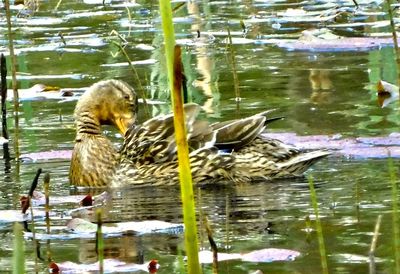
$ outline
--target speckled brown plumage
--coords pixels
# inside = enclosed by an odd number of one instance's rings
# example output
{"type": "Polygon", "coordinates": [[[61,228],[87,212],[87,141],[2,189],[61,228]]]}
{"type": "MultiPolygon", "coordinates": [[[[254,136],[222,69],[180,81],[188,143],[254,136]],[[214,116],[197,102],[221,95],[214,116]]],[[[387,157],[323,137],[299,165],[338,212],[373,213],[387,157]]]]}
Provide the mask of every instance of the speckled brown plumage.
{"type": "MultiPolygon", "coordinates": [[[[170,185],[178,183],[177,161],[172,114],[156,116],[140,125],[134,124],[137,108],[137,96],[133,89],[123,81],[110,80],[96,83],[79,99],[75,111],[77,133],[70,171],[70,180],[73,185],[94,187],[105,186],[119,187],[129,185],[170,185]],[[101,127],[104,123],[116,126],[124,136],[124,143],[118,153],[110,141],[102,135],[101,127]]],[[[209,125],[207,121],[196,120],[200,107],[195,104],[186,104],[185,108],[192,175],[194,183],[216,183],[243,182],[258,179],[269,180],[277,178],[299,176],[313,164],[330,153],[323,151],[303,152],[294,147],[286,145],[279,141],[260,137],[260,133],[264,130],[269,121],[266,117],[269,111],[242,119],[222,122],[209,125]]]]}

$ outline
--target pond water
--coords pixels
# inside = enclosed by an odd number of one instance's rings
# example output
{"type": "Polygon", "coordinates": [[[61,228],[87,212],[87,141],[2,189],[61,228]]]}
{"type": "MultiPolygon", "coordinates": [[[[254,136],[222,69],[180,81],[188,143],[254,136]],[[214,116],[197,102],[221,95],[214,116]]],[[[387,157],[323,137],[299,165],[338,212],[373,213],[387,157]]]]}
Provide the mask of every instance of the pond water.
{"type": "MultiPolygon", "coordinates": [[[[379,47],[355,51],[343,51],[339,47],[328,50],[288,50],[266,39],[298,38],[302,30],[327,27],[335,34],[350,37],[389,33],[383,1],[359,1],[360,7],[355,9],[353,1],[194,1],[183,5],[174,12],[177,41],[182,45],[184,70],[188,80],[189,98],[204,107],[204,116],[213,121],[247,116],[272,107],[287,118],[271,125],[270,132],[293,132],[299,135],[334,135],[352,138],[358,137],[385,136],[399,131],[400,122],[398,101],[383,109],[378,106],[375,86],[379,79],[396,83],[395,59],[391,47],[379,47]],[[237,105],[227,33],[228,27],[231,33],[241,100],[237,105]],[[319,15],[293,16],[299,8],[319,15]],[[384,22],[376,25],[367,25],[371,22],[384,22]],[[241,19],[247,29],[242,28],[241,19]]],[[[126,63],[126,58],[112,41],[121,42],[112,32],[117,31],[126,41],[125,49],[135,66],[147,97],[165,103],[150,106],[151,115],[168,112],[170,107],[157,1],[105,1],[104,7],[101,1],[63,1],[56,10],[58,0],[40,1],[39,10],[30,15],[13,5],[14,42],[17,54],[19,88],[28,88],[38,83],[65,88],[82,88],[104,78],[121,78],[139,89],[136,78],[126,63]],[[17,12],[26,16],[15,17],[17,12]]],[[[318,243],[315,230],[307,232],[307,218],[314,220],[307,180],[301,179],[261,183],[253,183],[237,186],[195,189],[197,210],[207,216],[214,231],[214,237],[221,252],[246,252],[266,248],[284,248],[299,251],[302,255],[291,262],[249,263],[233,261],[220,263],[220,273],[250,273],[257,270],[267,273],[321,273],[318,243]]],[[[361,158],[355,159],[334,155],[317,164],[307,172],[315,181],[330,273],[366,273],[370,271],[368,253],[377,216],[382,213],[382,222],[376,250],[376,270],[380,273],[392,273],[394,269],[391,190],[387,158],[361,158]]],[[[74,101],[41,100],[35,101],[21,101],[19,142],[21,154],[72,149],[74,136],[73,117],[74,101]]],[[[106,217],[107,222],[157,219],[172,222],[182,222],[179,187],[157,188],[145,187],[137,189],[124,189],[113,192],[113,200],[106,217]]],[[[156,258],[161,266],[159,273],[178,273],[183,246],[183,235],[158,234],[141,236],[130,235],[105,239],[105,257],[140,263],[156,258]]],[[[74,190],[68,183],[69,161],[12,162],[11,169],[3,168],[0,175],[0,210],[19,208],[19,196],[26,193],[38,167],[51,174],[51,192],[54,197],[104,191],[74,190]]],[[[94,240],[52,240],[50,244],[53,259],[58,262],[91,263],[97,261],[94,240]]],[[[0,224],[0,272],[10,273],[12,253],[12,224],[0,224]]],[[[0,11],[0,51],[6,54],[9,66],[4,8],[0,11]]],[[[33,272],[34,254],[32,242],[25,240],[28,273],[33,272]]],[[[54,225],[64,225],[66,220],[59,215],[73,205],[62,205],[55,208],[58,215],[53,218],[54,225]]],[[[10,136],[15,136],[11,102],[8,106],[10,136]]],[[[199,230],[202,249],[210,249],[203,227],[199,230]]],[[[106,128],[106,133],[118,145],[121,139],[113,128],[106,128]]],[[[140,120],[146,120],[145,109],[140,105],[140,120]]],[[[46,263],[39,262],[41,273],[45,273],[46,263]]],[[[211,272],[211,265],[204,265],[205,273],[211,272]]],[[[35,225],[42,228],[45,222],[39,221],[35,225]]],[[[394,159],[395,166],[399,167],[399,159],[394,159]]],[[[180,2],[173,2],[177,8],[180,2]]],[[[10,144],[13,153],[13,139],[10,144]]]]}

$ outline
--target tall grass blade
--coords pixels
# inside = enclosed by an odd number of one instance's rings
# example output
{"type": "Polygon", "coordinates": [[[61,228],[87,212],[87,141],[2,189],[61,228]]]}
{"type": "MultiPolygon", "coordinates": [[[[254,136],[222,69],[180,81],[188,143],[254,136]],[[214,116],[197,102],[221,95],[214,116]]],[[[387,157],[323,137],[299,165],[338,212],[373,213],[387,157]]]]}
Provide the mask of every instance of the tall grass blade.
{"type": "Polygon", "coordinates": [[[239,85],[239,81],[237,72],[236,65],[235,53],[233,47],[232,39],[229,26],[228,26],[227,30],[228,36],[230,54],[229,55],[232,68],[233,78],[234,84],[235,98],[237,110],[239,110],[239,104],[241,100],[240,93],[239,85]]]}
{"type": "Polygon", "coordinates": [[[13,251],[13,274],[20,274],[25,273],[25,259],[24,255],[25,249],[23,237],[23,229],[22,225],[18,223],[14,223],[13,234],[14,232],[13,251]]]}
{"type": "MultiPolygon", "coordinates": [[[[396,26],[394,20],[393,12],[392,7],[392,1],[390,0],[386,0],[386,1],[388,8],[388,14],[391,28],[395,54],[396,59],[397,79],[397,85],[400,86],[400,54],[399,50],[398,39],[396,30],[396,26]]],[[[399,93],[400,95],[400,91],[399,89],[399,93]]]]}
{"type": "Polygon", "coordinates": [[[389,171],[391,184],[392,186],[392,216],[393,238],[394,257],[395,267],[395,273],[399,274],[400,272],[400,233],[398,213],[398,196],[396,172],[397,172],[396,168],[394,166],[392,158],[391,158],[389,154],[388,163],[389,171]]]}
{"type": "Polygon", "coordinates": [[[188,151],[188,145],[186,137],[186,131],[183,108],[182,87],[182,65],[180,61],[180,48],[175,46],[175,41],[174,30],[172,20],[172,15],[171,2],[168,0],[159,0],[162,20],[162,25],[164,34],[165,52],[169,83],[173,104],[175,136],[177,146],[179,166],[178,165],[181,190],[181,195],[185,228],[185,245],[188,261],[188,274],[201,273],[201,269],[199,264],[197,230],[194,199],[192,179],[188,151]],[[181,70],[177,72],[174,70],[181,70]]]}
{"type": "Polygon", "coordinates": [[[322,273],[325,274],[329,274],[327,261],[326,250],[323,235],[321,222],[320,222],[318,206],[317,199],[312,176],[309,176],[308,179],[310,191],[311,201],[313,208],[316,220],[315,219],[317,235],[321,260],[322,273]]]}
{"type": "Polygon", "coordinates": [[[140,92],[142,97],[145,113],[149,119],[150,117],[150,112],[146,98],[144,87],[142,86],[140,78],[136,69],[124,48],[121,43],[126,42],[125,38],[120,34],[116,31],[114,30],[109,34],[114,35],[115,35],[120,39],[119,43],[115,41],[110,41],[115,45],[116,45],[123,54],[127,61],[130,69],[135,78],[140,92]]]}
{"type": "Polygon", "coordinates": [[[382,215],[379,215],[376,222],[373,236],[369,252],[369,273],[371,274],[375,274],[376,272],[375,258],[375,254],[376,246],[379,234],[379,231],[381,223],[382,215]]]}
{"type": "Polygon", "coordinates": [[[6,12],[7,25],[9,45],[9,50],[11,62],[12,87],[13,88],[14,118],[15,127],[14,146],[15,156],[18,160],[19,156],[19,115],[18,117],[19,109],[19,98],[17,86],[16,71],[16,63],[17,65],[16,57],[14,52],[13,35],[11,25],[11,15],[9,3],[9,0],[4,0],[4,5],[6,12]]]}

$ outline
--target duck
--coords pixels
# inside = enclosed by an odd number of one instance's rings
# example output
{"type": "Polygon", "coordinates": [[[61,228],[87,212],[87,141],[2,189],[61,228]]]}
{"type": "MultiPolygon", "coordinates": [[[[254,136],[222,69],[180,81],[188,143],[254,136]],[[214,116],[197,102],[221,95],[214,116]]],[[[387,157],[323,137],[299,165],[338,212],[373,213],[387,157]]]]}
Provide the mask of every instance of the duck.
{"type": "MultiPolygon", "coordinates": [[[[79,187],[116,187],[150,185],[179,185],[177,150],[174,134],[173,114],[158,115],[140,124],[136,123],[138,110],[138,97],[133,87],[121,80],[112,79],[99,81],[88,88],[78,100],[74,113],[76,133],[69,174],[70,184],[79,187]],[[112,125],[125,137],[119,150],[103,133],[102,125],[112,125]]],[[[249,182],[262,180],[269,181],[277,179],[303,176],[304,172],[315,163],[329,155],[329,151],[322,150],[304,151],[275,139],[264,137],[262,133],[268,124],[281,118],[267,118],[272,109],[245,118],[213,123],[197,118],[202,108],[194,103],[186,103],[184,107],[189,153],[193,182],[197,184],[224,184],[249,182]]]]}

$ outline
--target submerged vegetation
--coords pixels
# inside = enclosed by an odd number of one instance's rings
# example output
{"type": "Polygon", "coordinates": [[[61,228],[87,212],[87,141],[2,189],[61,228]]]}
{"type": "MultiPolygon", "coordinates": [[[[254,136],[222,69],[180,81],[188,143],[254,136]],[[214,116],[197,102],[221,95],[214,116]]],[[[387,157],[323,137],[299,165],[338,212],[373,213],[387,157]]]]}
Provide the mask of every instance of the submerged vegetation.
{"type": "MultiPolygon", "coordinates": [[[[241,118],[271,107],[283,107],[289,118],[274,129],[313,135],[306,144],[310,148],[320,141],[318,134],[333,135],[330,140],[342,140],[341,147],[350,145],[340,134],[354,138],[364,134],[371,136],[393,133],[400,123],[398,102],[387,98],[398,98],[399,88],[384,81],[398,82],[397,70],[385,62],[398,53],[396,26],[397,11],[387,0],[388,12],[384,11],[383,1],[350,1],[346,3],[324,2],[325,6],[302,4],[291,1],[276,1],[238,4],[240,11],[228,3],[176,3],[160,0],[160,14],[155,3],[136,3],[116,1],[85,1],[79,4],[56,1],[43,3],[66,22],[57,23],[57,35],[31,39],[36,42],[46,40],[45,46],[58,45],[42,54],[40,47],[24,48],[24,23],[10,13],[17,10],[6,1],[2,1],[7,20],[0,19],[0,28],[7,29],[7,35],[0,34],[0,42],[7,41],[10,45],[0,47],[8,56],[13,90],[12,156],[16,159],[10,163],[7,142],[3,147],[5,166],[4,179],[0,184],[0,188],[5,194],[0,199],[0,228],[3,242],[11,231],[4,220],[10,214],[14,216],[12,260],[0,260],[0,265],[16,273],[39,272],[48,268],[54,273],[62,269],[108,272],[129,271],[158,272],[158,259],[161,263],[160,273],[269,273],[282,272],[361,273],[400,272],[400,240],[398,202],[398,158],[380,161],[375,159],[348,160],[335,155],[314,170],[308,180],[298,179],[215,187],[211,189],[192,186],[183,108],[183,101],[200,101],[210,120],[241,118]],[[63,147],[71,148],[72,106],[45,102],[20,104],[19,98],[47,98],[44,90],[27,97],[20,97],[16,89],[35,78],[35,74],[16,67],[30,62],[30,51],[40,56],[29,69],[41,71],[41,64],[58,59],[56,68],[43,64],[45,73],[63,74],[66,70],[72,76],[65,76],[67,85],[85,85],[97,78],[116,77],[134,82],[141,98],[142,120],[169,109],[169,97],[172,102],[181,183],[180,188],[169,187],[122,189],[101,193],[96,190],[69,189],[65,178],[68,164],[48,161],[39,162],[44,171],[51,170],[56,179],[50,182],[49,172],[45,176],[45,202],[35,191],[41,170],[37,171],[33,186],[21,203],[24,213],[19,211],[19,198],[37,165],[24,164],[20,180],[19,164],[27,158],[19,157],[20,138],[22,153],[35,151],[39,145],[45,151],[63,147]],[[92,16],[106,34],[99,34],[94,27],[84,31],[81,21],[92,16]],[[378,97],[374,91],[363,100],[354,86],[375,87],[378,80],[378,97]],[[302,217],[312,213],[315,226],[301,229],[302,217]],[[361,35],[376,28],[392,31],[392,37],[379,38],[384,32],[361,35]],[[68,57],[79,55],[80,61],[69,66],[62,54],[68,57]],[[50,119],[50,125],[35,127],[36,119],[50,119]],[[357,60],[357,53],[369,64],[347,63],[349,59],[357,60]],[[69,14],[69,9],[86,7],[90,6],[81,14],[69,14]],[[66,140],[52,142],[50,134],[67,136],[66,140]],[[92,54],[101,54],[101,67],[91,58],[92,54]],[[196,223],[196,211],[206,215],[203,222],[196,223]],[[359,16],[369,18],[372,22],[358,24],[359,16]],[[110,60],[110,51],[116,46],[119,52],[110,60]],[[184,248],[181,243],[182,220],[184,224],[184,248]],[[309,30],[323,24],[331,29],[309,30]],[[40,254],[46,241],[47,257],[40,254]],[[147,59],[142,63],[138,60],[142,51],[147,59]],[[242,13],[249,15],[245,23],[240,17],[242,13]],[[56,123],[54,116],[67,116],[56,123]],[[389,25],[379,18],[389,16],[389,25]],[[208,243],[202,241],[203,233],[207,233],[208,243]],[[355,182],[356,208],[352,191],[355,182]],[[57,111],[46,113],[48,105],[57,111]],[[25,115],[20,129],[19,115],[25,115]],[[213,24],[221,24],[217,30],[211,28],[213,24]],[[225,110],[219,109],[219,103],[227,106],[225,110]],[[186,7],[190,16],[183,16],[186,7]],[[396,52],[385,45],[394,45],[396,52]],[[18,224],[25,220],[25,229],[18,224]]],[[[37,7],[42,1],[32,1],[37,15],[27,19],[27,28],[40,33],[41,15],[51,16],[37,7]]],[[[7,139],[6,88],[5,65],[2,65],[3,136],[7,139]]],[[[393,135],[376,146],[398,153],[400,135],[393,135]]],[[[370,154],[377,147],[372,143],[364,147],[370,154]]],[[[73,89],[67,93],[74,99],[81,95],[73,89]]],[[[40,80],[49,79],[60,86],[62,81],[40,76],[40,80]]]]}

